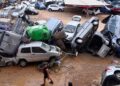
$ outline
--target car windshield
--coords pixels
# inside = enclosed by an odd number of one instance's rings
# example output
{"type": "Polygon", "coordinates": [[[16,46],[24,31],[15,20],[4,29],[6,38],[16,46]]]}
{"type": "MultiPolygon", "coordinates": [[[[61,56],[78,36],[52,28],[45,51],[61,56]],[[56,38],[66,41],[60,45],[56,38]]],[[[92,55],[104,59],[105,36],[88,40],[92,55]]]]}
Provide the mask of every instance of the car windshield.
{"type": "Polygon", "coordinates": [[[112,18],[109,23],[108,26],[108,30],[113,33],[115,33],[116,25],[116,19],[114,18],[112,18]]]}
{"type": "Polygon", "coordinates": [[[65,32],[74,33],[76,28],[76,27],[71,25],[67,25],[64,29],[65,32]]]}
{"type": "Polygon", "coordinates": [[[50,51],[50,46],[44,43],[42,43],[41,46],[44,50],[49,51],[50,51]]]}

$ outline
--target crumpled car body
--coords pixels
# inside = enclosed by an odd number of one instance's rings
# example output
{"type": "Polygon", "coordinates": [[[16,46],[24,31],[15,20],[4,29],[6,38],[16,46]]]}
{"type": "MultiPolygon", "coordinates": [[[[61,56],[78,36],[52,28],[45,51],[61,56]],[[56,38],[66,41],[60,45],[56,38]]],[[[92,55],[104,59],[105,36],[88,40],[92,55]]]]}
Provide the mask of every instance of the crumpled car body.
{"type": "MultiPolygon", "coordinates": [[[[110,44],[113,48],[118,48],[120,47],[120,15],[112,15],[106,25],[103,31],[102,32],[105,37],[109,40],[110,44]]],[[[114,50],[118,51],[116,49],[114,50]]]]}
{"type": "Polygon", "coordinates": [[[65,37],[66,41],[69,41],[70,42],[76,34],[79,26],[80,26],[80,23],[77,21],[71,21],[69,22],[68,22],[66,26],[63,28],[65,29],[63,29],[66,35],[66,39],[65,37]]]}
{"type": "Polygon", "coordinates": [[[46,25],[48,29],[51,33],[52,35],[57,31],[59,31],[63,29],[63,22],[60,20],[56,18],[51,18],[47,21],[46,25]]]}
{"type": "Polygon", "coordinates": [[[71,43],[71,46],[75,48],[76,47],[82,48],[87,45],[85,44],[88,43],[89,40],[97,29],[99,25],[99,19],[97,17],[93,17],[81,25],[78,29],[78,33],[76,35],[73,39],[71,43]]]}
{"type": "Polygon", "coordinates": [[[100,32],[95,32],[95,33],[92,37],[87,47],[87,50],[94,55],[97,55],[101,57],[105,57],[109,52],[111,48],[110,48],[109,44],[109,40],[106,39],[104,35],[100,32]]]}
{"type": "Polygon", "coordinates": [[[46,26],[44,25],[34,25],[36,26],[31,26],[27,27],[27,28],[26,32],[28,37],[32,39],[30,40],[37,41],[48,41],[51,37],[50,33],[46,26]]]}

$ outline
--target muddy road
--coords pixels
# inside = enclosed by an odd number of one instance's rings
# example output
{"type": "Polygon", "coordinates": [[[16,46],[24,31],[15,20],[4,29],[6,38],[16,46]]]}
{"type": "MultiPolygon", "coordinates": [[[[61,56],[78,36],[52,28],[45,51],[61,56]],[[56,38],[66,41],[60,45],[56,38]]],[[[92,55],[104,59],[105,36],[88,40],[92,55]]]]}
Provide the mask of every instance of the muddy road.
{"type": "MultiPolygon", "coordinates": [[[[67,86],[68,81],[72,81],[73,82],[73,86],[91,86],[91,83],[94,83],[92,82],[97,81],[97,84],[100,80],[100,77],[102,72],[106,66],[110,64],[112,60],[116,59],[117,60],[120,62],[120,60],[119,59],[114,57],[115,56],[109,56],[105,58],[101,58],[96,56],[92,56],[91,54],[86,53],[82,53],[78,55],[80,56],[75,57],[71,56],[64,56],[64,61],[63,59],[62,64],[59,70],[58,68],[57,68],[50,70],[50,76],[52,77],[54,81],[54,85],[52,85],[53,86],[67,86]]],[[[18,66],[4,67],[0,67],[0,86],[40,86],[43,82],[43,75],[37,68],[37,63],[35,64],[31,64],[24,68],[22,68],[18,66]]],[[[51,17],[55,17],[62,20],[65,24],[69,21],[70,21],[72,16],[78,14],[76,15],[80,15],[80,12],[78,11],[74,11],[74,9],[70,10],[65,10],[65,12],[53,12],[43,11],[39,11],[39,15],[37,16],[32,16],[32,20],[39,20],[48,19],[51,17]]],[[[82,16],[82,18],[81,23],[82,23],[86,20],[90,18],[90,16],[88,17],[82,16]]],[[[102,30],[104,26],[105,25],[100,22],[100,25],[98,31],[102,30]]],[[[98,16],[100,19],[101,20],[107,16],[105,15],[98,15],[98,16]]],[[[47,81],[47,85],[48,86],[52,86],[50,85],[49,85],[47,81]]]]}

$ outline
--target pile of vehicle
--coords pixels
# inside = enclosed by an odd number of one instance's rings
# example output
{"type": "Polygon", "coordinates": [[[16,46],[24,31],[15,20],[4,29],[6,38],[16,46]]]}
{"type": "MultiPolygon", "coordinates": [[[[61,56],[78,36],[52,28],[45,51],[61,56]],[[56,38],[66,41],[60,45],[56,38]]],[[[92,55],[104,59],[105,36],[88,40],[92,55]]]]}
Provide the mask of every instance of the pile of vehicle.
{"type": "Polygon", "coordinates": [[[2,9],[0,13],[0,17],[5,17],[6,18],[11,16],[15,17],[19,17],[18,16],[23,14],[26,13],[28,15],[32,15],[30,14],[35,15],[39,14],[38,13],[38,11],[34,8],[36,7],[32,6],[32,4],[30,2],[26,1],[22,1],[20,4],[16,3],[12,5],[10,5],[2,9]]]}
{"type": "Polygon", "coordinates": [[[24,15],[23,17],[18,17],[16,24],[13,25],[14,28],[11,30],[7,29],[3,29],[3,26],[1,30],[0,29],[1,35],[0,50],[1,56],[1,60],[5,61],[3,63],[7,64],[13,62],[16,64],[20,64],[22,66],[26,66],[27,64],[27,62],[46,61],[50,61],[51,60],[60,58],[62,51],[66,52],[66,54],[69,54],[77,56],[79,52],[88,51],[92,53],[93,55],[97,55],[101,57],[105,57],[109,52],[115,50],[115,53],[116,51],[118,56],[119,54],[119,36],[117,32],[120,32],[115,30],[119,30],[119,27],[116,25],[118,25],[120,16],[119,15],[113,16],[112,15],[109,21],[107,25],[106,23],[105,29],[101,32],[96,32],[97,29],[99,25],[99,20],[97,17],[93,17],[82,24],[80,24],[81,16],[73,16],[72,20],[65,25],[65,27],[61,20],[54,18],[52,18],[45,22],[44,23],[39,21],[38,22],[34,22],[30,20],[24,15]],[[112,26],[109,26],[112,21],[114,21],[115,28],[109,28],[112,26]],[[110,32],[110,31],[114,31],[115,32],[110,32]],[[117,26],[118,28],[115,27],[117,26]]]}
{"type": "MultiPolygon", "coordinates": [[[[62,21],[58,19],[54,18],[50,18],[49,20],[41,21],[31,21],[29,16],[28,16],[31,9],[32,15],[35,11],[36,10],[33,11],[29,2],[24,1],[20,4],[13,7],[8,7],[8,9],[12,10],[12,11],[10,15],[16,18],[9,22],[0,22],[0,56],[1,54],[0,60],[0,64],[3,65],[12,64],[10,63],[18,64],[21,66],[26,66],[28,62],[46,61],[50,62],[52,59],[56,60],[60,59],[63,51],[67,54],[76,56],[81,52],[88,51],[94,55],[97,55],[101,57],[105,57],[111,50],[112,53],[112,51],[116,52],[119,57],[119,34],[118,36],[120,21],[120,17],[119,15],[113,16],[109,19],[108,24],[106,24],[105,29],[101,32],[96,32],[99,26],[99,20],[97,17],[93,17],[88,20],[82,24],[80,24],[81,16],[76,15],[71,18],[71,21],[64,25],[62,21]],[[112,25],[111,23],[113,20],[116,26],[113,28],[115,26],[110,26],[112,25]]],[[[3,16],[1,17],[5,17],[7,16],[3,16]]],[[[10,13],[8,12],[9,13],[5,15],[7,15],[10,13]]]]}

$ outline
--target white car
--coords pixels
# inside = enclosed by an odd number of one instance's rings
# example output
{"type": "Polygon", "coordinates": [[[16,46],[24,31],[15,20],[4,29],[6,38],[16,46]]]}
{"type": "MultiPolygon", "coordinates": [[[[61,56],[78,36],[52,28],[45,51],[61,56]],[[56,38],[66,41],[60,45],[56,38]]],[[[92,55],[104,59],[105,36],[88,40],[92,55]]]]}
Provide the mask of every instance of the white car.
{"type": "Polygon", "coordinates": [[[81,16],[77,15],[74,15],[72,18],[73,21],[77,21],[80,22],[81,20],[81,16]]]}
{"type": "Polygon", "coordinates": [[[63,28],[65,29],[63,29],[66,35],[66,41],[71,41],[76,34],[77,32],[77,30],[80,25],[80,23],[76,21],[71,21],[63,28]]]}
{"type": "Polygon", "coordinates": [[[104,71],[102,75],[101,84],[102,86],[106,86],[107,83],[107,86],[116,86],[116,85],[120,85],[120,65],[117,64],[114,64],[107,67],[104,71]],[[112,82],[110,80],[112,80],[112,82]],[[116,79],[114,80],[114,79],[116,79]],[[111,79],[110,79],[111,78],[111,79]],[[118,82],[117,81],[118,81],[118,82]],[[113,85],[112,85],[113,84],[113,85]]]}
{"type": "Polygon", "coordinates": [[[14,10],[14,6],[9,6],[0,11],[0,17],[4,18],[9,16],[10,13],[13,8],[14,10]]]}
{"type": "Polygon", "coordinates": [[[4,61],[5,63],[3,64],[7,64],[12,62],[13,63],[18,64],[22,67],[25,67],[26,66],[28,62],[37,62],[41,61],[39,62],[45,61],[49,61],[49,62],[54,59],[54,60],[59,59],[60,59],[60,57],[62,54],[61,49],[59,47],[51,45],[45,44],[47,43],[39,42],[32,42],[28,44],[24,44],[20,45],[20,48],[19,46],[18,51],[16,57],[8,57],[10,58],[6,57],[4,57],[0,60],[0,64],[2,60],[2,65],[4,61]]]}
{"type": "Polygon", "coordinates": [[[64,7],[57,4],[52,4],[48,6],[47,10],[50,11],[64,11],[64,7]]]}

